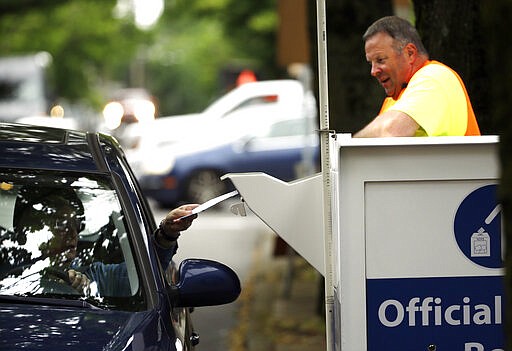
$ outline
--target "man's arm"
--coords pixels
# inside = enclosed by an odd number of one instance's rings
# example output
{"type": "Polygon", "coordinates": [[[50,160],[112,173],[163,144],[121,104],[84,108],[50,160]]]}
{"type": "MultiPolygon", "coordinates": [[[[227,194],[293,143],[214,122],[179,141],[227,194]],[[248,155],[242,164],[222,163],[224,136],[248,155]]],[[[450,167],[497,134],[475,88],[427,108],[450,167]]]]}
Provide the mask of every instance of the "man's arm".
{"type": "Polygon", "coordinates": [[[399,111],[391,110],[378,116],[365,127],[354,135],[354,137],[412,137],[419,128],[419,126],[416,121],[405,113],[399,111]]]}
{"type": "Polygon", "coordinates": [[[189,228],[196,217],[197,219],[197,214],[188,217],[184,219],[178,219],[180,218],[192,214],[192,210],[198,206],[198,204],[190,204],[188,205],[184,205],[174,209],[167,214],[165,218],[161,222],[159,228],[155,234],[155,238],[158,244],[159,244],[165,248],[171,248],[180,235],[180,232],[189,228]]]}
{"type": "Polygon", "coordinates": [[[197,204],[193,204],[189,205],[184,205],[170,211],[162,221],[159,227],[154,234],[154,238],[157,244],[156,246],[157,254],[164,269],[166,269],[177,249],[177,240],[180,235],[180,232],[189,228],[196,217],[197,219],[197,214],[188,217],[184,219],[178,219],[184,216],[192,214],[192,210],[198,206],[197,204]]]}

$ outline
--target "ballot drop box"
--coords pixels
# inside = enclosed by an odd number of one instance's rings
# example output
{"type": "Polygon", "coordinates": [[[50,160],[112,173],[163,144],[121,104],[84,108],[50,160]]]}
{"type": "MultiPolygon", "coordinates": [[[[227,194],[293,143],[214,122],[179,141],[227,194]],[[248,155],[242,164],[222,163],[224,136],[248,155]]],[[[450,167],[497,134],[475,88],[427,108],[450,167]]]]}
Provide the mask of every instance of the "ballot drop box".
{"type": "Polygon", "coordinates": [[[435,350],[439,351],[468,350],[498,350],[504,348],[503,329],[504,308],[502,259],[504,250],[501,211],[497,198],[499,167],[497,156],[497,139],[493,137],[451,138],[380,139],[371,141],[339,138],[333,169],[337,181],[335,247],[335,294],[339,320],[336,324],[340,349],[355,350],[435,350]]]}
{"type": "Polygon", "coordinates": [[[440,351],[495,351],[504,349],[504,312],[503,263],[504,245],[501,208],[497,198],[497,188],[499,180],[498,138],[493,136],[471,137],[403,138],[358,139],[341,134],[333,136],[329,150],[331,191],[330,195],[332,231],[328,246],[315,244],[322,241],[324,216],[315,207],[322,208],[322,179],[320,175],[286,184],[274,179],[281,186],[267,185],[268,178],[261,184],[249,175],[228,175],[250,208],[323,274],[330,274],[333,291],[333,312],[329,326],[334,350],[353,351],[411,350],[440,351]],[[325,266],[319,268],[319,262],[325,262],[325,266]]]}

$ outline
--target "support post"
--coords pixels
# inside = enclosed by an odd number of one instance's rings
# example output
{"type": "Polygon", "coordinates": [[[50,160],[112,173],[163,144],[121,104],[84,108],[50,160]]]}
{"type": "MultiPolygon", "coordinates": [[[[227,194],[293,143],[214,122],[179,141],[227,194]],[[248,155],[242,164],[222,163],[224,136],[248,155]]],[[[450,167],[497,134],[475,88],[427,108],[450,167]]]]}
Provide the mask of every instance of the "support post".
{"type": "Polygon", "coordinates": [[[323,209],[324,239],[325,291],[326,346],[328,351],[334,351],[334,295],[333,278],[332,255],[332,204],[331,200],[332,194],[331,180],[330,172],[329,139],[331,135],[329,128],[328,81],[327,56],[327,40],[326,17],[325,0],[317,0],[317,30],[318,52],[319,86],[319,116],[322,169],[323,187],[323,209]]]}

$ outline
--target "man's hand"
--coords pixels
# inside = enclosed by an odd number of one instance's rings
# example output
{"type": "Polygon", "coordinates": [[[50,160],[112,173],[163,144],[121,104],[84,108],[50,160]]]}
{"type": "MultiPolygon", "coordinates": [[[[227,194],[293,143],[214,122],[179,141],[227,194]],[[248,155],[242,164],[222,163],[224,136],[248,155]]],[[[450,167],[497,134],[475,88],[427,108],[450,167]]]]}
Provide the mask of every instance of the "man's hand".
{"type": "Polygon", "coordinates": [[[189,204],[181,206],[170,211],[162,221],[160,227],[163,232],[163,236],[168,240],[176,240],[178,237],[181,231],[188,229],[191,225],[194,219],[197,218],[197,214],[192,215],[192,210],[199,206],[198,204],[189,204]],[[185,216],[189,216],[189,217],[181,219],[180,218],[185,216]]]}
{"type": "Polygon", "coordinates": [[[70,285],[76,290],[86,295],[88,295],[88,294],[90,290],[90,281],[88,277],[84,274],[78,271],[71,269],[70,269],[66,272],[68,273],[69,281],[70,285]]]}

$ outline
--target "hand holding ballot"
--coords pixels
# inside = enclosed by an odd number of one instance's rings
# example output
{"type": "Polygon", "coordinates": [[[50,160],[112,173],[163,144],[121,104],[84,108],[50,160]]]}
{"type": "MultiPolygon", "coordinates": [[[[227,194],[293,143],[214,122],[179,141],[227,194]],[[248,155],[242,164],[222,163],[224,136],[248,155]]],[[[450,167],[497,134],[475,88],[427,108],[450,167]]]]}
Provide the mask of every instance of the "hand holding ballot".
{"type": "Polygon", "coordinates": [[[236,190],[212,199],[200,205],[198,204],[189,204],[178,207],[170,211],[161,222],[156,234],[156,238],[160,245],[166,247],[171,247],[180,235],[180,232],[188,229],[191,225],[194,219],[196,219],[199,213],[225,200],[238,194],[236,190]]]}
{"type": "Polygon", "coordinates": [[[175,222],[177,222],[206,210],[211,207],[212,207],[221,202],[238,194],[238,190],[234,190],[234,191],[227,193],[207,201],[191,210],[190,213],[176,219],[175,222]]]}

